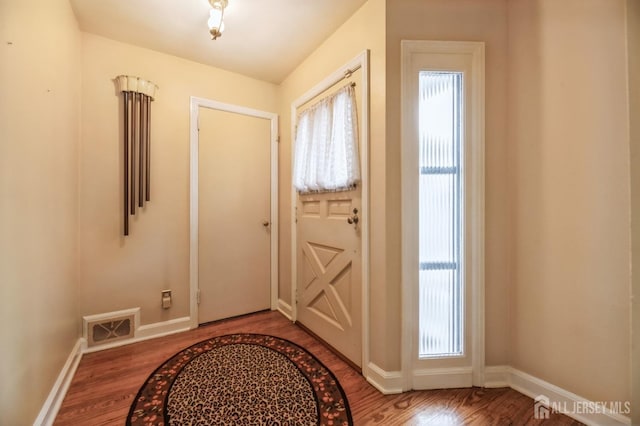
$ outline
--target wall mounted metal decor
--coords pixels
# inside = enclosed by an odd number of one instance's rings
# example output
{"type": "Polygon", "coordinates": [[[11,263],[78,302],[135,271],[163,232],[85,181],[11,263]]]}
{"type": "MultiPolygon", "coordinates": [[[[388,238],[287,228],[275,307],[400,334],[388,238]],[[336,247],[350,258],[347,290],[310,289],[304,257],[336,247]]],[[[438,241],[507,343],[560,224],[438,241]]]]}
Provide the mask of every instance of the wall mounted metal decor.
{"type": "Polygon", "coordinates": [[[144,207],[144,203],[150,201],[150,154],[151,150],[150,137],[150,121],[151,103],[155,98],[158,86],[151,82],[134,76],[119,75],[116,79],[118,93],[122,92],[124,101],[124,146],[123,153],[124,165],[123,192],[124,202],[123,206],[124,216],[123,232],[125,236],[129,235],[129,223],[130,215],[136,215],[136,205],[140,208],[144,207]]]}

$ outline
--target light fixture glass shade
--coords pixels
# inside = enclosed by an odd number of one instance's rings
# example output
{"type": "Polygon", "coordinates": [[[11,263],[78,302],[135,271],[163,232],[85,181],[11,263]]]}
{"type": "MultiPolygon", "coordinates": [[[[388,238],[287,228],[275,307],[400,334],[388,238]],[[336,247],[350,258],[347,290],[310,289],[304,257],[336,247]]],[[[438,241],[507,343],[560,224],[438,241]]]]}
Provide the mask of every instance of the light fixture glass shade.
{"type": "Polygon", "coordinates": [[[222,10],[217,8],[214,8],[210,9],[210,16],[208,21],[208,25],[210,29],[217,28],[219,28],[221,24],[222,16],[222,10]]]}
{"type": "Polygon", "coordinates": [[[222,10],[226,9],[228,5],[228,0],[209,0],[209,3],[212,8],[214,8],[222,10]]]}
{"type": "Polygon", "coordinates": [[[216,7],[213,7],[210,11],[210,16],[208,21],[208,25],[212,38],[214,39],[220,36],[224,30],[224,24],[222,20],[223,18],[223,10],[216,7]]]}
{"type": "Polygon", "coordinates": [[[227,5],[227,0],[209,0],[210,6],[211,4],[210,16],[208,20],[208,25],[211,36],[214,40],[221,36],[224,31],[224,24],[223,20],[224,16],[224,12],[227,5]]]}

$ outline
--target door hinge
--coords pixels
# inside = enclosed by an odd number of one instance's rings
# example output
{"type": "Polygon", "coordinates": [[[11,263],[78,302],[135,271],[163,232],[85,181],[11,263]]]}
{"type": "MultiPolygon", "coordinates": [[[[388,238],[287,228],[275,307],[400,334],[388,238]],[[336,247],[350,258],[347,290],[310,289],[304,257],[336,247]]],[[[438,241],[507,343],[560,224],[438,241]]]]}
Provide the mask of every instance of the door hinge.
{"type": "Polygon", "coordinates": [[[199,304],[200,304],[201,300],[201,290],[199,289],[197,289],[196,296],[196,303],[199,304]]]}
{"type": "Polygon", "coordinates": [[[276,140],[278,144],[279,142],[280,144],[280,135],[278,135],[276,140]]]}

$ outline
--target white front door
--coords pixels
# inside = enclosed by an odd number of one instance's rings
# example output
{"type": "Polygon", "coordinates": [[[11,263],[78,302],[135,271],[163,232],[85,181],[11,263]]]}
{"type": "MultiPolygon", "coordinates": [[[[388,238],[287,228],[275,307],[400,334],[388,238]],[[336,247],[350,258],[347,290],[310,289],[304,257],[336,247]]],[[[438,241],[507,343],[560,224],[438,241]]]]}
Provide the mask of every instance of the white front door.
{"type": "Polygon", "coordinates": [[[306,327],[357,365],[361,367],[362,349],[362,299],[361,230],[359,224],[361,213],[361,190],[358,188],[352,191],[304,195],[299,195],[297,205],[297,320],[306,327]]]}
{"type": "Polygon", "coordinates": [[[270,166],[271,148],[271,120],[227,111],[199,107],[198,210],[199,225],[198,236],[198,281],[200,293],[198,320],[199,324],[267,309],[271,306],[270,262],[271,220],[270,214],[271,174],[270,166]]]}
{"type": "Polygon", "coordinates": [[[355,94],[358,127],[361,181],[355,188],[347,191],[302,194],[292,193],[295,239],[293,257],[294,275],[293,318],[357,366],[365,367],[368,362],[368,354],[362,343],[368,339],[365,320],[368,307],[367,297],[368,213],[365,208],[368,204],[368,143],[369,125],[368,52],[365,51],[304,94],[292,104],[292,135],[296,135],[297,118],[301,112],[344,87],[348,80],[356,85],[355,94]]]}

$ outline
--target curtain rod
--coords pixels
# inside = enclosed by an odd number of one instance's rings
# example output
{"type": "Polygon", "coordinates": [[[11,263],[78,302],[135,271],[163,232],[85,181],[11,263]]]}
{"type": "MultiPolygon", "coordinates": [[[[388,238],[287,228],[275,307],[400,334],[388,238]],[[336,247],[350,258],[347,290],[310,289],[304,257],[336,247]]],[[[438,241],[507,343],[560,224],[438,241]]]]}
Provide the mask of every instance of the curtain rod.
{"type": "MultiPolygon", "coordinates": [[[[328,77],[325,81],[321,83],[317,86],[312,89],[311,93],[304,98],[299,101],[296,108],[299,108],[306,104],[340,82],[351,77],[355,72],[361,68],[361,63],[357,63],[352,69],[348,68],[344,70],[338,70],[328,77]]],[[[356,83],[352,82],[352,86],[355,87],[356,83]]]]}
{"type": "MultiPolygon", "coordinates": [[[[360,63],[352,69],[347,68],[343,73],[332,80],[327,84],[325,86],[318,94],[318,95],[334,86],[343,80],[348,79],[352,76],[354,72],[361,68],[360,63]]],[[[356,83],[352,81],[351,85],[355,87],[356,83]]]]}

